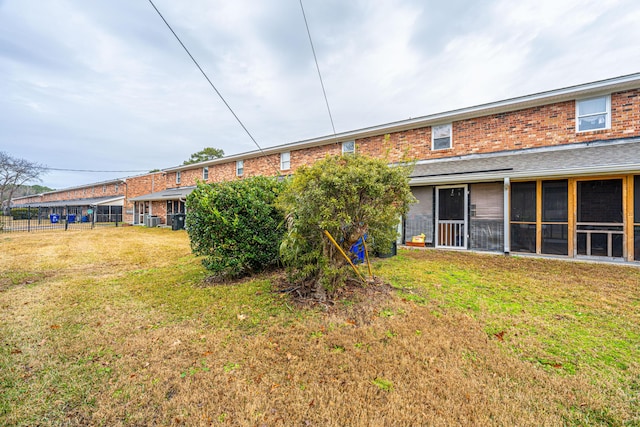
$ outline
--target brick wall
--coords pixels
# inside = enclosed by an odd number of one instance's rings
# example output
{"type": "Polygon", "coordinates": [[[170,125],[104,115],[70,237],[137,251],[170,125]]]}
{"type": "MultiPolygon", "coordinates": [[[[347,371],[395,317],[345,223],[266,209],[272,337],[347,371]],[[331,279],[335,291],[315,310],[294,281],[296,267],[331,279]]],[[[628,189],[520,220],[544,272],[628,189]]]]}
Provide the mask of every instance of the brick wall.
{"type": "Polygon", "coordinates": [[[124,196],[126,193],[126,183],[122,181],[116,181],[105,184],[90,184],[86,186],[67,190],[55,191],[41,195],[35,195],[28,198],[20,199],[17,203],[22,204],[26,204],[30,203],[35,204],[46,202],[63,201],[70,200],[95,198],[104,197],[111,197],[124,196]]]}
{"type": "Polygon", "coordinates": [[[452,123],[452,149],[431,151],[431,127],[422,128],[389,134],[388,140],[382,135],[356,140],[357,152],[373,156],[386,156],[391,162],[400,161],[405,154],[409,159],[420,160],[433,159],[479,153],[486,153],[593,141],[598,140],[614,139],[640,135],[640,89],[611,94],[611,129],[576,133],[575,102],[570,101],[505,113],[491,115],[452,123]]]}
{"type": "MultiPolygon", "coordinates": [[[[140,196],[164,190],[167,188],[167,181],[165,173],[161,172],[156,172],[145,175],[127,178],[127,188],[123,216],[123,221],[128,222],[133,222],[133,215],[134,203],[130,199],[140,196]]],[[[175,182],[175,173],[174,175],[174,184],[175,182]]]]}

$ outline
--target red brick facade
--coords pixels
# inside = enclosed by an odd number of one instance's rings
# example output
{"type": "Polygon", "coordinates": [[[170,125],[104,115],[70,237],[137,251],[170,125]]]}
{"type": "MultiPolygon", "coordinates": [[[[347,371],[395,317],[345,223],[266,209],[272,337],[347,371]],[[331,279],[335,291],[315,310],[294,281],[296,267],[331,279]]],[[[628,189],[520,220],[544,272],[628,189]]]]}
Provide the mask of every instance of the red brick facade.
{"type": "Polygon", "coordinates": [[[98,184],[90,184],[86,186],[45,193],[41,195],[35,195],[21,198],[15,203],[26,204],[34,204],[59,201],[89,199],[107,197],[112,197],[125,196],[127,184],[123,178],[116,180],[98,184]]]}

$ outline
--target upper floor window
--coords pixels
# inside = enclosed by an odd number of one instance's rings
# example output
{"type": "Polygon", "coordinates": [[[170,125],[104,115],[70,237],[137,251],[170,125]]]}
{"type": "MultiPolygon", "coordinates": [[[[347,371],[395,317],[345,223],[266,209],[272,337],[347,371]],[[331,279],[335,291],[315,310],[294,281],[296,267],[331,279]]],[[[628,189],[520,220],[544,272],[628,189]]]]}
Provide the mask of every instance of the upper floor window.
{"type": "Polygon", "coordinates": [[[354,154],[355,152],[355,141],[346,141],[342,143],[342,154],[354,154]]]}
{"type": "Polygon", "coordinates": [[[438,125],[432,127],[432,149],[435,150],[448,149],[452,147],[452,124],[446,124],[444,125],[438,125]]]}
{"type": "Polygon", "coordinates": [[[611,100],[610,95],[609,95],[599,97],[579,100],[576,101],[576,128],[578,132],[605,129],[611,128],[611,100]]]}
{"type": "Polygon", "coordinates": [[[177,171],[176,174],[176,184],[180,184],[181,182],[181,171],[177,171]]]}
{"type": "Polygon", "coordinates": [[[106,185],[103,185],[102,190],[103,193],[106,193],[106,185]]]}
{"type": "Polygon", "coordinates": [[[244,171],[244,161],[242,160],[237,160],[236,163],[236,175],[238,176],[242,176],[244,171]]]}
{"type": "Polygon", "coordinates": [[[204,168],[203,166],[203,172],[202,176],[205,181],[209,179],[209,168],[205,166],[204,168]]]}
{"type": "Polygon", "coordinates": [[[283,170],[289,170],[290,168],[290,152],[284,152],[280,154],[280,169],[283,170]]]}
{"type": "Polygon", "coordinates": [[[114,189],[116,194],[117,193],[119,188],[118,184],[114,184],[114,189]]]}

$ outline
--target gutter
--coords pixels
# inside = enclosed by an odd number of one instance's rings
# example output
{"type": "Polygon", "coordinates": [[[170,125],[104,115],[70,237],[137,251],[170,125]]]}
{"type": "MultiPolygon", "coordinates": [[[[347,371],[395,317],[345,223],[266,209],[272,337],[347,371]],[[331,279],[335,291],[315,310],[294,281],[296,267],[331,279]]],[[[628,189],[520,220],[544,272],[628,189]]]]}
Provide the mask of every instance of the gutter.
{"type": "Polygon", "coordinates": [[[502,181],[506,178],[514,180],[575,176],[611,175],[627,173],[637,173],[640,169],[640,163],[635,163],[624,165],[616,165],[562,169],[532,170],[515,172],[507,170],[500,170],[471,172],[467,172],[444,175],[442,174],[410,178],[409,184],[412,186],[420,186],[424,185],[464,183],[502,181]]]}

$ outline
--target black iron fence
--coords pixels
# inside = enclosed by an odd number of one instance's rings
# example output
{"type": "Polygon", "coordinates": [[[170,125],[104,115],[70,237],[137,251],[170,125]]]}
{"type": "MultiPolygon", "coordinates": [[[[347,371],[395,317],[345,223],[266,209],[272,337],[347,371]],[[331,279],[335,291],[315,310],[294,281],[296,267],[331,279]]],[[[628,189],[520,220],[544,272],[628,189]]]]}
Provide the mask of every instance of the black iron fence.
{"type": "Polygon", "coordinates": [[[117,213],[107,214],[97,213],[90,209],[84,211],[76,207],[69,206],[56,208],[36,206],[30,206],[26,207],[13,208],[0,214],[0,233],[17,232],[28,232],[48,230],[73,230],[92,229],[98,227],[119,227],[122,223],[122,213],[117,213]]]}

